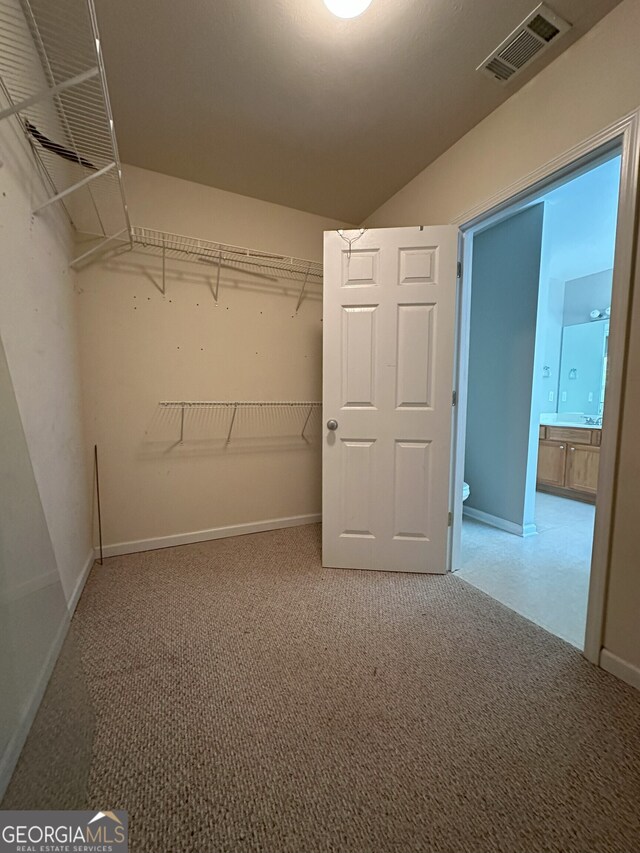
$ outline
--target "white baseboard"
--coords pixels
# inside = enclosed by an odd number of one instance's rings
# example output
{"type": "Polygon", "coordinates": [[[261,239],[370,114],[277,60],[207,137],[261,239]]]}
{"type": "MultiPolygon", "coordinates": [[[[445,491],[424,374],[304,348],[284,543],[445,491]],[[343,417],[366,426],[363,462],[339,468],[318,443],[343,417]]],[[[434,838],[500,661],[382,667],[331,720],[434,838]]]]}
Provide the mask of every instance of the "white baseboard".
{"type": "Polygon", "coordinates": [[[23,709],[21,717],[13,732],[12,736],[0,759],[0,802],[3,797],[10,781],[47,687],[52,672],[57,660],[69,626],[69,617],[66,613],[62,620],[48,654],[43,664],[31,694],[23,709]]]}
{"type": "Polygon", "coordinates": [[[603,669],[637,689],[640,690],[640,668],[624,660],[606,649],[602,649],[600,659],[600,664],[603,669]]]}
{"type": "MultiPolygon", "coordinates": [[[[182,545],[279,529],[316,523],[321,521],[321,514],[310,514],[227,526],[194,532],[107,545],[103,547],[103,553],[105,557],[117,556],[158,549],[174,547],[182,545]]],[[[99,549],[94,549],[95,556],[99,558],[99,549]]]]}
{"type": "Polygon", "coordinates": [[[83,590],[90,571],[94,564],[95,560],[94,550],[92,549],[89,554],[70,597],[68,601],[68,606],[69,616],[71,617],[74,613],[83,590]]]}
{"type": "Polygon", "coordinates": [[[537,526],[534,524],[521,525],[466,505],[463,508],[463,516],[476,520],[488,525],[522,537],[526,537],[537,534],[537,526]]]}

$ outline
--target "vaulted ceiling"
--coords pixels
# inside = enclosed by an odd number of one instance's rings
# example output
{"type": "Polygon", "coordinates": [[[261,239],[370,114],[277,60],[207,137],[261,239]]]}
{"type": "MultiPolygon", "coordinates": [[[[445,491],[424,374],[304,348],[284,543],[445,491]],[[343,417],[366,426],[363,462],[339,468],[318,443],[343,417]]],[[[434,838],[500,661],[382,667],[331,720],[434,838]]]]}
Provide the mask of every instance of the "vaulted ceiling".
{"type": "Polygon", "coordinates": [[[369,214],[603,17],[620,0],[550,0],[551,7],[575,26],[528,69],[504,87],[475,71],[477,65],[534,9],[537,0],[375,0],[361,17],[347,21],[333,17],[319,0],[96,0],[120,155],[124,162],[242,194],[357,223],[369,214]]]}

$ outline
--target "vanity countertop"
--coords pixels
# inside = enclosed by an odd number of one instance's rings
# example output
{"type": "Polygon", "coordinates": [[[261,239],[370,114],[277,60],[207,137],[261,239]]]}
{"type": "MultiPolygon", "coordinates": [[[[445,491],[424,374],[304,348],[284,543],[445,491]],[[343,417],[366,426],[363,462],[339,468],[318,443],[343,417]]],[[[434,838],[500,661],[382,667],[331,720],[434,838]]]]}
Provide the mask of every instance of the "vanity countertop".
{"type": "Polygon", "coordinates": [[[589,424],[582,421],[555,419],[554,420],[545,418],[541,415],[540,422],[540,426],[551,426],[571,428],[578,428],[594,430],[602,430],[602,424],[589,424]]]}

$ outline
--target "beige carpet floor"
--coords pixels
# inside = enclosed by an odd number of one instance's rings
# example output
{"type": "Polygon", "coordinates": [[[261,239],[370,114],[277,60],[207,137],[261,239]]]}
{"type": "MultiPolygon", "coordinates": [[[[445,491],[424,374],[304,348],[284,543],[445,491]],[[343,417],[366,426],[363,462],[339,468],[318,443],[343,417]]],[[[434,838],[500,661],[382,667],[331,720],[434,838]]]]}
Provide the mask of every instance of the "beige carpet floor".
{"type": "Polygon", "coordinates": [[[96,716],[89,795],[93,808],[128,809],[133,853],[451,853],[640,852],[640,694],[586,662],[574,649],[456,578],[321,569],[319,526],[310,526],[110,559],[94,567],[74,620],[96,716]]]}

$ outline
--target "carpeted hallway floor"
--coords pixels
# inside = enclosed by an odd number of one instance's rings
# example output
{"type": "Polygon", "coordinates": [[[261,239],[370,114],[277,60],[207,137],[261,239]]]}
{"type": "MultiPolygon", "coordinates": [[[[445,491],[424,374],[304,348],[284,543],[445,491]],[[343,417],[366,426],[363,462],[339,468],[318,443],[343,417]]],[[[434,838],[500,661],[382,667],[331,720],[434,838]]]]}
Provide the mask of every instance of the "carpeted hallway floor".
{"type": "Polygon", "coordinates": [[[96,717],[90,792],[93,807],[128,809],[132,853],[450,853],[640,851],[640,694],[587,663],[577,651],[456,578],[321,569],[319,526],[309,526],[111,559],[94,568],[74,619],[96,717]]]}

